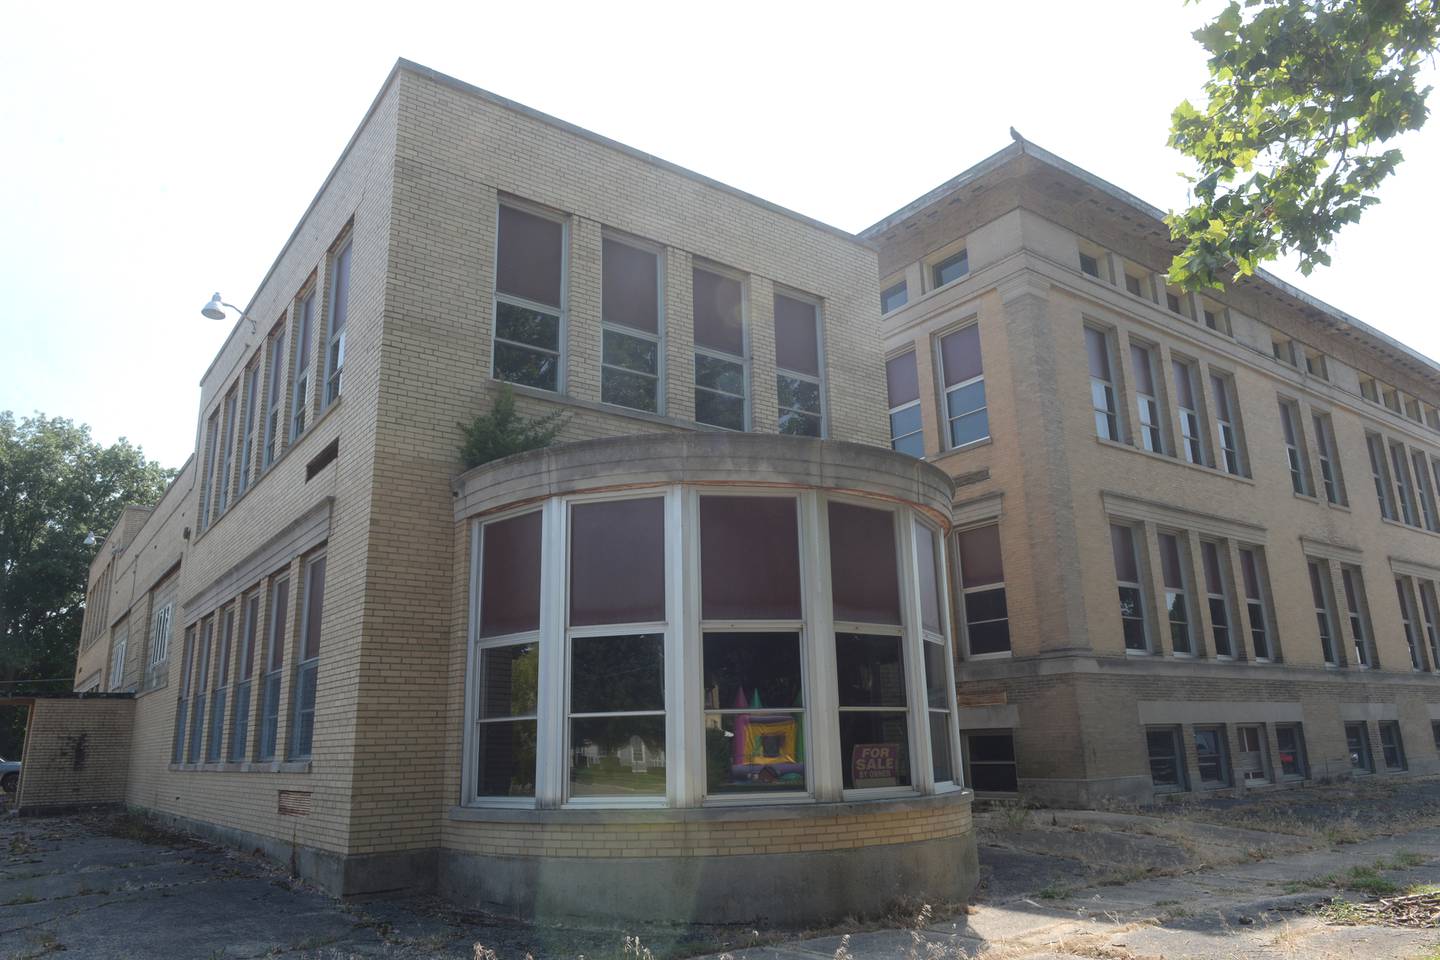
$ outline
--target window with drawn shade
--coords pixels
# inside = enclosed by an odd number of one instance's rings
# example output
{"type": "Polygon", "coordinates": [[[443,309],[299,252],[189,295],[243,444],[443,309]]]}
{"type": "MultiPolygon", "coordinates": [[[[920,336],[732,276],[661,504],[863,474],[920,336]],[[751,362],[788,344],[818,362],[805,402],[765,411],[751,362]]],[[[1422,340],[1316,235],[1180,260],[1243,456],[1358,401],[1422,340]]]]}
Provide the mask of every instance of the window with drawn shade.
{"type": "Polygon", "coordinates": [[[703,627],[702,644],[706,782],[706,795],[761,794],[805,791],[807,727],[803,689],[801,641],[801,593],[796,499],[792,498],[705,496],[700,498],[701,621],[726,623],[726,627],[703,627]],[[764,621],[766,629],[750,631],[734,628],[735,622],[764,621]]]}
{"type": "Polygon", "coordinates": [[[492,373],[496,379],[552,391],[560,390],[560,357],[562,337],[563,297],[564,225],[559,221],[501,204],[498,214],[492,373]]]}
{"type": "Polygon", "coordinates": [[[1298,406],[1292,401],[1281,399],[1278,405],[1288,467],[1292,483],[1293,493],[1305,496],[1313,496],[1313,483],[1308,460],[1303,443],[1298,406]]]}
{"type": "Polygon", "coordinates": [[[171,764],[178,764],[184,761],[184,749],[191,680],[191,666],[194,654],[196,628],[193,624],[184,631],[180,680],[178,688],[176,715],[172,739],[171,764]]]}
{"type": "Polygon", "coordinates": [[[1397,520],[1387,467],[1385,462],[1384,443],[1379,434],[1367,433],[1366,438],[1367,448],[1378,505],[1383,519],[1397,520]]]}
{"type": "Polygon", "coordinates": [[[192,664],[193,671],[188,684],[192,694],[192,705],[186,761],[190,763],[199,763],[202,757],[202,742],[206,716],[206,710],[215,622],[213,615],[202,622],[199,630],[196,650],[192,664]]]}
{"type": "Polygon", "coordinates": [[[1413,669],[1419,671],[1424,669],[1423,654],[1418,633],[1416,611],[1409,578],[1396,576],[1395,583],[1403,630],[1413,669]]]}
{"type": "Polygon", "coordinates": [[[1332,609],[1328,564],[1323,561],[1309,560],[1307,564],[1312,593],[1312,599],[1317,625],[1317,629],[1325,664],[1333,666],[1338,665],[1335,643],[1335,620],[1332,609]]]}
{"type": "Polygon", "coordinates": [[[1157,539],[1160,555],[1162,577],[1165,588],[1165,607],[1168,619],[1172,653],[1190,654],[1194,652],[1191,633],[1192,609],[1188,587],[1188,557],[1179,536],[1169,533],[1159,533],[1157,539]]]}
{"type": "Polygon", "coordinates": [[[1435,583],[1428,580],[1416,581],[1419,593],[1420,611],[1423,621],[1433,670],[1440,671],[1440,599],[1437,595],[1435,583]]]}
{"type": "Polygon", "coordinates": [[[276,755],[280,706],[280,688],[284,665],[285,629],[288,618],[288,605],[289,585],[288,578],[280,578],[272,582],[267,626],[265,671],[262,680],[262,698],[260,724],[260,738],[257,755],[257,760],[272,760],[276,755]]]}
{"type": "Polygon", "coordinates": [[[572,798],[665,796],[667,763],[664,683],[665,557],[664,499],[656,497],[572,504],[570,508],[568,733],[569,757],[568,795],[572,798]]]}
{"type": "Polygon", "coordinates": [[[1321,479],[1326,498],[1331,503],[1344,506],[1348,501],[1335,442],[1332,419],[1329,414],[1315,413],[1313,417],[1321,479]]]}
{"type": "Polygon", "coordinates": [[[1257,548],[1242,547],[1239,551],[1247,617],[1250,631],[1253,656],[1258,660],[1272,659],[1269,629],[1269,616],[1264,592],[1267,587],[1265,580],[1264,561],[1257,548]]]}
{"type": "Polygon", "coordinates": [[[1214,652],[1217,657],[1229,658],[1234,656],[1230,624],[1231,620],[1229,595],[1228,557],[1222,557],[1220,545],[1213,541],[1201,541],[1201,552],[1205,578],[1207,603],[1211,617],[1214,652]]]}
{"type": "Polygon", "coordinates": [[[1011,648],[1005,580],[997,524],[991,524],[959,532],[956,537],[965,631],[968,652],[971,657],[1009,652],[1011,648]]]}
{"type": "Polygon", "coordinates": [[[1164,439],[1163,412],[1156,384],[1156,375],[1152,347],[1131,343],[1131,362],[1134,370],[1138,433],[1141,445],[1145,450],[1156,453],[1166,453],[1164,439]]]}
{"type": "Polygon", "coordinates": [[[1340,568],[1351,631],[1354,641],[1357,664],[1363,667],[1375,667],[1379,665],[1376,661],[1369,612],[1362,575],[1358,567],[1343,563],[1340,568]]]}
{"type": "Polygon", "coordinates": [[[1098,329],[1086,326],[1084,332],[1090,377],[1092,402],[1097,436],[1104,440],[1121,441],[1109,335],[1098,329]]]}
{"type": "Polygon", "coordinates": [[[1418,514],[1404,446],[1393,441],[1390,445],[1392,473],[1395,487],[1396,501],[1400,506],[1402,519],[1407,525],[1419,526],[1418,514]]]}
{"type": "Polygon", "coordinates": [[[778,431],[783,434],[820,437],[825,435],[820,363],[820,309],[815,303],[776,293],[774,300],[774,315],[776,346],[777,392],[779,411],[778,431]]]}
{"type": "Polygon", "coordinates": [[[949,448],[955,449],[990,437],[978,324],[973,324],[939,339],[949,448]]]}
{"type": "Polygon", "coordinates": [[[838,627],[835,637],[842,782],[844,789],[907,787],[911,784],[908,708],[901,623],[894,513],[832,500],[828,505],[831,573],[834,614],[838,627]],[[864,625],[863,629],[844,629],[849,624],[864,625]]]}
{"type": "Polygon", "coordinates": [[[265,389],[266,397],[262,465],[262,471],[279,459],[283,447],[282,428],[284,421],[283,384],[285,368],[286,332],[283,317],[268,337],[269,363],[265,389]]]}
{"type": "Polygon", "coordinates": [[[478,678],[478,702],[475,707],[475,794],[482,797],[534,797],[536,770],[542,512],[535,511],[487,523],[481,528],[478,678]]]}
{"type": "Polygon", "coordinates": [[[259,634],[260,596],[258,591],[242,598],[239,659],[237,664],[231,718],[231,733],[228,759],[233,762],[243,761],[247,755],[253,677],[256,658],[257,639],[259,634]]]}
{"type": "Polygon", "coordinates": [[[1135,531],[1132,527],[1121,524],[1111,524],[1112,553],[1114,562],[1124,643],[1127,650],[1146,652],[1149,648],[1144,593],[1141,583],[1135,540],[1135,531]]]}
{"type": "Polygon", "coordinates": [[[312,750],[318,681],[318,662],[320,650],[325,581],[326,559],[323,555],[306,563],[302,583],[303,596],[300,601],[302,613],[301,634],[291,696],[291,709],[289,759],[308,759],[312,750]]]}
{"type": "Polygon", "coordinates": [[[1196,381],[1197,374],[1193,362],[1172,358],[1172,367],[1176,388],[1176,401],[1181,431],[1181,443],[1182,453],[1188,463],[1199,465],[1209,465],[1208,444],[1202,428],[1203,421],[1196,381]]]}
{"type": "Polygon", "coordinates": [[[887,359],[886,367],[891,443],[892,449],[919,458],[924,458],[924,441],[920,408],[918,378],[915,353],[912,351],[887,359]]]}
{"type": "Polygon", "coordinates": [[[290,437],[292,441],[299,437],[307,427],[312,398],[310,390],[312,360],[311,356],[317,294],[313,289],[302,299],[297,320],[295,366],[292,378],[291,418],[290,437]]]}
{"type": "Polygon", "coordinates": [[[1211,382],[1215,408],[1215,420],[1219,445],[1219,467],[1233,475],[1245,475],[1246,469],[1244,463],[1237,418],[1234,412],[1236,405],[1233,382],[1228,376],[1211,373],[1211,382]]]}
{"type": "Polygon", "coordinates": [[[697,422],[739,431],[748,429],[748,367],[746,357],[742,303],[744,288],[740,280],[696,267],[692,274],[692,303],[695,341],[695,417],[697,422]]]}
{"type": "Polygon", "coordinates": [[[347,241],[339,252],[333,256],[331,269],[329,317],[325,361],[325,384],[321,405],[327,407],[339,398],[342,389],[349,301],[350,267],[352,244],[347,241]]]}
{"type": "Polygon", "coordinates": [[[606,403],[654,413],[660,410],[660,372],[661,366],[659,257],[656,253],[606,237],[602,243],[602,343],[601,398],[606,403]]]}
{"type": "Polygon", "coordinates": [[[210,714],[205,752],[206,762],[220,762],[225,714],[235,617],[235,607],[226,607],[220,617],[221,625],[215,666],[211,673],[213,678],[210,695],[210,714]]]}

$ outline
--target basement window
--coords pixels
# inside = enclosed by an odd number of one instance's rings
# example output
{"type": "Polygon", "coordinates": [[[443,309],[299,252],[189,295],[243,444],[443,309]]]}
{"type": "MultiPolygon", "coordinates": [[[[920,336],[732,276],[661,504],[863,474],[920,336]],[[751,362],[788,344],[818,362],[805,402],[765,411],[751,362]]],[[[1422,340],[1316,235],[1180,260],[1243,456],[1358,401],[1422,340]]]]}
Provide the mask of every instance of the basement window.
{"type": "Polygon", "coordinates": [[[1374,766],[1368,739],[1367,723],[1363,722],[1346,723],[1344,727],[1351,768],[1354,774],[1369,774],[1374,772],[1374,766]]]}
{"type": "Polygon", "coordinates": [[[1013,735],[1010,730],[1000,731],[971,731],[964,734],[966,745],[966,783],[978,793],[992,793],[1013,794],[1018,791],[1018,780],[1013,735]]]}
{"type": "Polygon", "coordinates": [[[1186,790],[1185,765],[1180,744],[1180,732],[1178,727],[1159,727],[1146,729],[1146,741],[1153,786],[1156,792],[1181,792],[1186,790]]]}

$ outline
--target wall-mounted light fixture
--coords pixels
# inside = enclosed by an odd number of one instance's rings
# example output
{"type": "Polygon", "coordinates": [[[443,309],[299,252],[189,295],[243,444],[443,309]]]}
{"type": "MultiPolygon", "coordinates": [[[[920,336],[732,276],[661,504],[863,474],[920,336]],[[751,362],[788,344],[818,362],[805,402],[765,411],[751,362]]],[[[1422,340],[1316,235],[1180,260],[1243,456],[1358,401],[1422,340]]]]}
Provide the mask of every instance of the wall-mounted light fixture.
{"type": "Polygon", "coordinates": [[[226,318],[224,307],[236,312],[243,319],[249,320],[252,334],[256,332],[256,322],[239,308],[222,300],[220,295],[217,291],[201,310],[202,316],[214,320],[222,320],[226,318]]]}

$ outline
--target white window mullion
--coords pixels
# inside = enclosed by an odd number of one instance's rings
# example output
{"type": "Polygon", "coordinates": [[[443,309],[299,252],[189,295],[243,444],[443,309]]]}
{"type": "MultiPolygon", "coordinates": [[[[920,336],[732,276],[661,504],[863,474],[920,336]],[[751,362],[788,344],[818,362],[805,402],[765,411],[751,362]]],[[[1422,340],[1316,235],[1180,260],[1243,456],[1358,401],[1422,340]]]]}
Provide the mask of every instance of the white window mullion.
{"type": "Polygon", "coordinates": [[[801,560],[806,640],[804,651],[807,661],[809,683],[805,693],[810,723],[808,761],[811,765],[811,786],[817,801],[840,801],[843,797],[840,752],[835,634],[829,560],[828,521],[826,503],[818,492],[808,491],[800,495],[800,524],[803,552],[801,560]]]}
{"type": "Polygon", "coordinates": [[[902,640],[904,656],[907,707],[909,715],[911,784],[916,791],[925,794],[935,793],[935,785],[929,733],[929,712],[925,671],[924,640],[921,615],[921,603],[916,552],[917,544],[910,512],[902,509],[896,513],[895,524],[902,590],[902,640]]]}
{"type": "Polygon", "coordinates": [[[667,718],[665,729],[667,772],[667,792],[670,806],[682,807],[698,805],[701,795],[696,783],[703,783],[703,750],[692,752],[693,736],[691,731],[702,711],[693,691],[700,690],[699,669],[693,650],[691,625],[693,612],[687,593],[688,544],[693,528],[686,521],[690,499],[683,488],[673,485],[665,493],[665,513],[666,627],[664,647],[665,698],[667,718]],[[691,757],[697,757],[700,765],[698,779],[691,757]]]}
{"type": "Polygon", "coordinates": [[[566,637],[567,505],[561,498],[552,498],[544,503],[541,542],[541,576],[539,628],[540,646],[537,735],[536,805],[543,808],[557,808],[563,803],[568,758],[565,746],[565,733],[568,696],[565,680],[568,655],[566,637]]]}
{"type": "Polygon", "coordinates": [[[479,628],[481,569],[481,548],[482,526],[479,520],[470,523],[470,571],[469,586],[466,672],[464,706],[464,727],[462,737],[462,758],[461,803],[470,803],[476,798],[478,770],[476,761],[480,658],[477,643],[479,628]]]}

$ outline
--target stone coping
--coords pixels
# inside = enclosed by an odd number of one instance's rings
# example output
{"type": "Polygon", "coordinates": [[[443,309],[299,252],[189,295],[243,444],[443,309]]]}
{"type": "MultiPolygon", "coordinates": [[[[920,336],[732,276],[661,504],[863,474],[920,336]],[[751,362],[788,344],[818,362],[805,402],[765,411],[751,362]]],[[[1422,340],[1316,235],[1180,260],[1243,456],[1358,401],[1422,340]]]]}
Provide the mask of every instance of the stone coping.
{"type": "Polygon", "coordinates": [[[532,823],[548,825],[769,821],[780,820],[809,820],[828,817],[880,815],[905,812],[943,813],[949,807],[972,804],[975,792],[967,788],[948,790],[930,795],[910,795],[877,799],[830,802],[715,804],[707,806],[678,808],[664,807],[625,808],[571,807],[552,809],[509,807],[453,806],[447,812],[447,819],[453,821],[491,823],[532,823]]]}
{"type": "Polygon", "coordinates": [[[636,489],[676,483],[818,489],[873,497],[916,507],[949,530],[954,485],[947,473],[932,464],[880,447],[848,442],[768,434],[708,433],[632,435],[563,443],[498,460],[466,472],[454,480],[455,518],[459,521],[561,495],[608,490],[636,489]]]}

